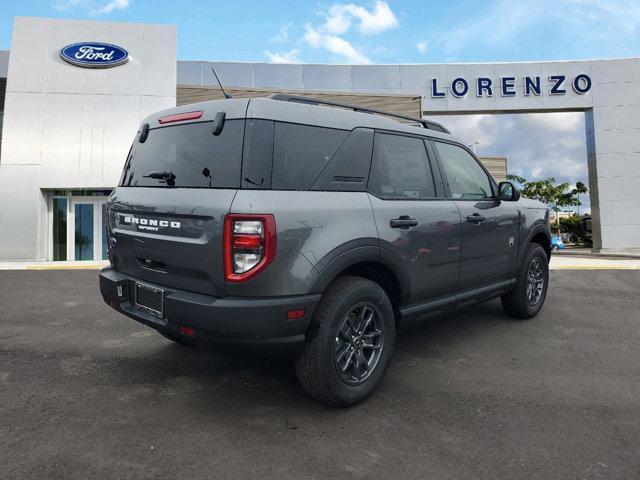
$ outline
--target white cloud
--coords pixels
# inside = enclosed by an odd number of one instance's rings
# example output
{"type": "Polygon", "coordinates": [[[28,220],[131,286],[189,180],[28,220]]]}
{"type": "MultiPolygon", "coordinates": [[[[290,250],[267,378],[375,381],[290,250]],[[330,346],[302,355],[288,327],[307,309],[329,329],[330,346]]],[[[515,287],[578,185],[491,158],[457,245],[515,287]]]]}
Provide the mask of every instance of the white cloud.
{"type": "Polygon", "coordinates": [[[419,53],[424,55],[425,54],[426,54],[429,48],[429,42],[425,40],[423,40],[416,43],[416,47],[419,53]]]}
{"type": "Polygon", "coordinates": [[[292,27],[292,22],[288,22],[283,24],[279,27],[278,33],[273,37],[271,39],[272,42],[281,43],[286,43],[289,38],[289,32],[292,27]]]}
{"type": "Polygon", "coordinates": [[[102,6],[98,11],[103,14],[110,13],[115,10],[120,10],[125,9],[129,7],[129,0],[112,0],[102,6]]]}
{"type": "Polygon", "coordinates": [[[351,3],[347,4],[339,4],[333,5],[325,15],[326,20],[322,28],[326,33],[339,35],[347,32],[351,27],[353,19],[358,23],[357,28],[360,33],[367,34],[377,34],[396,27],[398,24],[398,20],[386,2],[379,0],[375,2],[372,12],[363,7],[351,3]]]}
{"type": "Polygon", "coordinates": [[[305,33],[303,39],[310,45],[315,48],[323,48],[336,55],[343,57],[344,60],[350,63],[361,64],[368,64],[372,63],[370,59],[361,53],[346,40],[335,35],[322,33],[314,28],[309,24],[307,24],[305,33]]]}
{"type": "Polygon", "coordinates": [[[106,2],[102,1],[88,0],[57,0],[53,6],[54,9],[60,11],[82,10],[92,16],[104,14],[108,14],[116,10],[124,10],[130,6],[130,0],[111,0],[106,2]]]}
{"type": "Polygon", "coordinates": [[[269,59],[270,63],[300,63],[299,55],[301,50],[295,48],[287,52],[272,52],[268,50],[265,53],[269,59]]]}
{"type": "MultiPolygon", "coordinates": [[[[335,4],[322,14],[324,18],[324,22],[318,25],[307,22],[302,40],[312,47],[324,49],[349,63],[360,64],[368,64],[372,63],[371,59],[357,48],[348,40],[343,37],[354,28],[358,33],[366,35],[378,34],[398,26],[398,20],[386,1],[377,0],[370,9],[351,3],[335,4]]],[[[374,49],[376,53],[382,52],[387,47],[379,46],[374,49]]]]}
{"type": "Polygon", "coordinates": [[[549,128],[554,131],[559,132],[570,132],[575,131],[583,125],[583,116],[572,112],[557,112],[552,115],[531,115],[530,120],[533,124],[543,128],[549,128]]]}

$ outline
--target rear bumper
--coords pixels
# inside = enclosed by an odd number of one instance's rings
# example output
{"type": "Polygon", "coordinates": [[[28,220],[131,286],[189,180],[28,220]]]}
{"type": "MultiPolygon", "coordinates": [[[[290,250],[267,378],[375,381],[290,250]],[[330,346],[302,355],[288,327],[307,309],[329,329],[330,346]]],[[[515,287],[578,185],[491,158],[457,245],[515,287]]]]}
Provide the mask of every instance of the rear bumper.
{"type": "Polygon", "coordinates": [[[159,318],[136,307],[133,300],[136,278],[118,272],[110,266],[100,271],[100,291],[106,303],[120,312],[148,326],[178,336],[183,335],[178,331],[181,325],[193,327],[195,331],[195,338],[183,337],[195,343],[215,343],[295,346],[303,343],[309,323],[321,296],[320,294],[287,297],[267,298],[215,297],[153,284],[153,286],[164,289],[164,318],[159,318]],[[287,310],[305,309],[305,316],[296,320],[286,320],[287,310]],[[122,295],[118,297],[118,286],[121,286],[122,295]]]}

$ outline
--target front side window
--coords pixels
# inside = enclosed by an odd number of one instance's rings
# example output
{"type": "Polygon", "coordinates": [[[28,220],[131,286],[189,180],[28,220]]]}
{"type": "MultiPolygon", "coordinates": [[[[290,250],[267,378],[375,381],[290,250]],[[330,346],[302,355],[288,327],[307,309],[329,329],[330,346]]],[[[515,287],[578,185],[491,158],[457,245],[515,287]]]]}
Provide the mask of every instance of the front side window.
{"type": "Polygon", "coordinates": [[[490,180],[488,176],[473,156],[463,148],[452,144],[434,141],[434,144],[440,156],[441,162],[448,180],[452,198],[457,199],[476,199],[489,198],[493,196],[490,180]]]}
{"type": "Polygon", "coordinates": [[[369,189],[373,194],[386,198],[409,199],[431,198],[435,197],[435,191],[433,178],[423,140],[414,137],[386,134],[376,134],[374,145],[374,153],[369,182],[369,189]]]}

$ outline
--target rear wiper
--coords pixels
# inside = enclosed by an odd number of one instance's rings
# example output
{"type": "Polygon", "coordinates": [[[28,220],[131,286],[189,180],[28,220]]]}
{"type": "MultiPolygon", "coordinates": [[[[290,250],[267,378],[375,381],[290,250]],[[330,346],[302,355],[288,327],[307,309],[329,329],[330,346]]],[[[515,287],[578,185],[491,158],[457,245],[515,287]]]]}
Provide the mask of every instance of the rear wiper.
{"type": "Polygon", "coordinates": [[[165,171],[154,171],[142,177],[147,178],[151,178],[156,179],[162,181],[171,187],[175,186],[175,182],[176,176],[170,170],[169,172],[165,171]]]}
{"type": "Polygon", "coordinates": [[[172,172],[162,171],[153,171],[148,174],[143,176],[145,178],[151,178],[161,180],[165,180],[172,177],[176,178],[172,172]]]}

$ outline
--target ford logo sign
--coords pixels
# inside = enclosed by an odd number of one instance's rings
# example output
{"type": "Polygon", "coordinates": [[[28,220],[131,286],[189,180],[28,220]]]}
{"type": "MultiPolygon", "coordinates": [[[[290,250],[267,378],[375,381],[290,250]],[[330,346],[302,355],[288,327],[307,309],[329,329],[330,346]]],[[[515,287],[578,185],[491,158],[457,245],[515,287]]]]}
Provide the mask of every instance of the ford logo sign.
{"type": "Polygon", "coordinates": [[[124,49],[118,46],[111,44],[96,42],[84,42],[73,44],[66,46],[60,50],[60,55],[63,60],[74,65],[87,68],[105,68],[117,66],[127,62],[129,58],[128,52],[124,49]]]}

